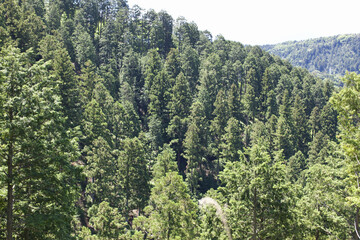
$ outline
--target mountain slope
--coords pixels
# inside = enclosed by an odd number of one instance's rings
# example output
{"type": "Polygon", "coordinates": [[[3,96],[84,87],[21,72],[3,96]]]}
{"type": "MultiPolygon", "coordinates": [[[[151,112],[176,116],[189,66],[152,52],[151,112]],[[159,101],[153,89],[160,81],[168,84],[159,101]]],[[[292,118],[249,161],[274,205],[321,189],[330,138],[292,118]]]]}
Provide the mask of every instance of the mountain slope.
{"type": "Polygon", "coordinates": [[[325,37],[300,41],[291,41],[278,44],[261,46],[263,49],[290,61],[293,64],[297,66],[306,68],[310,71],[315,73],[323,78],[330,78],[336,80],[338,80],[340,76],[344,75],[346,71],[359,73],[360,65],[360,34],[347,34],[345,35],[340,35],[329,37],[325,37]]]}

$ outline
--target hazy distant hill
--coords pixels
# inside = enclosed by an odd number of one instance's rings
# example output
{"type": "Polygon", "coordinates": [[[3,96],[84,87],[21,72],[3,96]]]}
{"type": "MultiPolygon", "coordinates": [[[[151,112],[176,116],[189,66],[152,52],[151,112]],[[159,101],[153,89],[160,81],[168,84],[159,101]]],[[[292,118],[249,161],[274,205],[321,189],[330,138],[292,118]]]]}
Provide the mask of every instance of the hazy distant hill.
{"type": "Polygon", "coordinates": [[[337,80],[348,71],[352,72],[353,71],[359,73],[360,65],[360,34],[348,34],[344,35],[340,35],[329,37],[325,37],[300,41],[291,41],[278,44],[261,46],[263,49],[290,61],[294,65],[307,68],[310,71],[315,73],[321,77],[326,78],[330,78],[337,80]]]}

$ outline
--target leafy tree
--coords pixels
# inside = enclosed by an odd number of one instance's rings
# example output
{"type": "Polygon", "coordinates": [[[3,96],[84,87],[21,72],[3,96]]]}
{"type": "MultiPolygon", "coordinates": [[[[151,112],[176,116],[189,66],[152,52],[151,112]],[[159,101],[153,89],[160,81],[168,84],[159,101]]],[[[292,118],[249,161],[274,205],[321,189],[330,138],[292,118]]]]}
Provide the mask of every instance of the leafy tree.
{"type": "Polygon", "coordinates": [[[100,136],[87,148],[87,164],[84,172],[88,179],[88,183],[86,187],[86,191],[87,195],[92,198],[87,201],[92,205],[97,205],[104,201],[105,201],[111,204],[111,206],[117,206],[119,201],[121,201],[122,193],[121,189],[119,189],[119,183],[118,185],[119,177],[116,171],[118,169],[118,165],[116,159],[117,156],[106,141],[100,136]]]}
{"type": "Polygon", "coordinates": [[[293,145],[294,149],[294,152],[299,151],[303,152],[307,152],[307,144],[310,140],[310,137],[308,123],[307,117],[305,112],[305,108],[303,104],[299,95],[296,95],[293,107],[291,111],[292,129],[292,134],[294,137],[294,141],[293,145]]]}
{"type": "Polygon", "coordinates": [[[201,70],[199,79],[200,83],[198,87],[198,94],[197,99],[204,105],[205,109],[206,116],[208,120],[212,120],[212,114],[214,110],[214,103],[220,87],[221,73],[221,66],[222,66],[220,58],[216,53],[213,53],[204,60],[201,70]]]}
{"type": "Polygon", "coordinates": [[[172,48],[168,54],[164,65],[165,71],[167,76],[171,79],[170,82],[173,83],[180,72],[180,58],[179,53],[177,49],[172,48]]]}
{"type": "Polygon", "coordinates": [[[338,131],[338,122],[337,118],[338,114],[329,101],[322,109],[320,114],[319,123],[321,130],[324,134],[328,135],[331,140],[335,140],[336,139],[336,135],[338,131]]]}
{"type": "Polygon", "coordinates": [[[198,239],[204,239],[202,240],[208,239],[212,239],[216,240],[221,239],[223,240],[228,239],[225,233],[224,227],[222,222],[220,218],[216,214],[216,209],[210,206],[205,206],[203,212],[202,212],[200,230],[201,228],[200,238],[198,239]]]}
{"type": "Polygon", "coordinates": [[[240,90],[237,84],[232,84],[227,94],[227,102],[229,109],[229,113],[230,117],[236,118],[237,120],[241,121],[245,120],[243,118],[243,106],[241,103],[241,99],[240,90]]]}
{"type": "Polygon", "coordinates": [[[278,239],[289,237],[294,232],[293,225],[293,215],[291,208],[293,201],[293,195],[287,178],[284,164],[280,161],[272,163],[269,155],[263,147],[255,144],[247,151],[248,156],[243,155],[239,162],[228,162],[220,176],[223,186],[218,191],[224,196],[229,207],[229,215],[228,217],[233,237],[237,239],[261,239],[265,238],[278,239]]]}
{"type": "Polygon", "coordinates": [[[208,139],[207,128],[208,130],[208,123],[205,116],[205,109],[203,105],[199,102],[194,102],[192,106],[190,119],[188,128],[186,133],[184,142],[185,152],[184,156],[187,161],[186,171],[185,171],[190,190],[195,195],[199,186],[199,182],[201,179],[202,170],[203,170],[202,164],[203,160],[207,153],[208,139]]]}
{"type": "Polygon", "coordinates": [[[246,117],[246,122],[253,121],[257,115],[259,104],[257,94],[257,89],[252,85],[256,85],[256,74],[255,70],[251,68],[247,73],[246,78],[247,83],[245,87],[245,91],[243,103],[245,107],[246,117]]]}
{"type": "Polygon", "coordinates": [[[78,25],[77,25],[74,32],[73,37],[73,43],[76,55],[76,59],[78,64],[82,67],[83,67],[85,63],[89,60],[94,63],[96,63],[96,50],[90,35],[82,26],[78,25]]]}
{"type": "Polygon", "coordinates": [[[172,89],[171,99],[168,104],[169,113],[170,121],[166,131],[169,137],[171,144],[176,152],[176,157],[179,169],[182,170],[183,163],[182,162],[183,160],[182,155],[184,151],[183,143],[185,139],[185,134],[187,129],[188,121],[188,117],[190,114],[190,108],[192,101],[191,94],[188,81],[182,73],[180,73],[175,80],[175,84],[172,89]]]}
{"type": "Polygon", "coordinates": [[[71,138],[70,132],[65,127],[65,119],[61,112],[61,99],[57,80],[48,77],[47,64],[41,61],[37,62],[30,62],[31,52],[20,53],[19,49],[9,47],[1,52],[2,57],[0,62],[1,98],[1,154],[5,159],[0,168],[6,171],[5,180],[7,187],[7,205],[6,209],[7,215],[7,239],[20,238],[24,239],[65,238],[70,237],[71,231],[70,223],[74,214],[76,197],[78,197],[76,183],[77,171],[74,163],[78,155],[77,153],[76,140],[71,138]]]}
{"type": "MultiPolygon", "coordinates": [[[[223,136],[225,132],[225,128],[228,120],[230,116],[228,103],[225,99],[224,93],[223,90],[220,90],[216,98],[214,105],[215,108],[213,114],[215,116],[210,125],[210,129],[212,137],[211,151],[213,156],[218,159],[219,159],[219,146],[221,142],[223,136]]],[[[219,172],[220,166],[219,162],[218,160],[217,167],[217,172],[219,172]]]]}
{"type": "MultiPolygon", "coordinates": [[[[97,205],[93,205],[89,210],[90,222],[94,228],[97,234],[95,235],[101,239],[121,239],[121,236],[124,232],[126,223],[116,208],[112,208],[108,202],[104,201],[97,205]]],[[[87,239],[89,238],[84,238],[87,239]]]]}
{"type": "Polygon", "coordinates": [[[199,56],[196,50],[189,46],[188,45],[180,55],[181,64],[181,68],[184,75],[188,80],[191,93],[194,95],[199,78],[199,73],[200,61],[199,56]]]}
{"type": "Polygon", "coordinates": [[[225,94],[223,90],[220,90],[217,95],[214,104],[215,109],[214,110],[213,114],[214,118],[211,122],[210,129],[213,133],[213,135],[215,139],[215,143],[219,143],[220,140],[225,131],[225,127],[230,116],[229,111],[229,107],[228,103],[225,98],[225,94]]]}
{"type": "MultiPolygon", "coordinates": [[[[131,101],[134,101],[134,107],[138,113],[144,113],[146,110],[146,104],[144,97],[144,76],[141,71],[140,59],[139,55],[133,52],[134,51],[129,51],[125,56],[123,60],[123,65],[121,69],[119,79],[120,77],[120,82],[121,88],[124,88],[125,83],[127,83],[130,90],[134,97],[131,101]]],[[[124,99],[124,97],[128,97],[129,94],[126,94],[120,91],[120,98],[124,99]]]]}
{"type": "Polygon", "coordinates": [[[291,177],[291,180],[294,182],[300,178],[301,178],[301,173],[304,169],[305,171],[306,163],[307,165],[306,159],[304,155],[301,151],[299,151],[289,158],[289,160],[288,164],[291,177]]]}
{"type": "Polygon", "coordinates": [[[153,173],[154,179],[159,179],[163,177],[165,177],[168,172],[175,172],[177,171],[177,167],[175,163],[175,153],[168,144],[164,144],[163,150],[160,152],[156,159],[156,163],[154,165],[153,169],[153,173]]]}
{"type": "Polygon", "coordinates": [[[89,145],[96,139],[100,136],[107,140],[109,143],[110,139],[109,131],[107,128],[106,116],[100,107],[98,102],[94,99],[85,106],[83,123],[82,123],[85,140],[85,145],[89,145]]]}
{"type": "Polygon", "coordinates": [[[67,116],[67,124],[72,127],[74,127],[78,125],[80,121],[81,115],[80,96],[78,87],[78,83],[72,63],[71,63],[69,55],[65,49],[62,48],[54,52],[55,58],[54,56],[53,63],[54,73],[55,77],[59,79],[60,86],[60,90],[62,102],[62,106],[64,110],[64,115],[67,116]]]}
{"type": "Polygon", "coordinates": [[[184,17],[179,17],[176,21],[174,29],[174,33],[175,37],[174,40],[180,52],[183,52],[184,48],[186,48],[186,46],[191,46],[191,48],[195,48],[197,42],[199,41],[200,35],[197,25],[194,22],[188,23],[184,17]]]}
{"type": "Polygon", "coordinates": [[[81,101],[82,105],[86,105],[92,100],[94,95],[93,96],[94,91],[93,90],[95,87],[97,83],[102,82],[102,80],[98,74],[97,73],[95,65],[90,61],[87,61],[84,66],[82,75],[79,78],[79,86],[81,90],[80,93],[81,101]]]}
{"type": "Polygon", "coordinates": [[[149,174],[147,165],[146,156],[143,143],[139,139],[135,137],[136,138],[126,138],[122,143],[122,149],[119,154],[118,162],[118,175],[121,177],[118,181],[122,189],[122,193],[124,194],[124,210],[126,217],[130,209],[143,209],[148,199],[150,191],[149,180],[149,174]]]}
{"type": "Polygon", "coordinates": [[[220,158],[225,162],[229,161],[232,162],[238,161],[240,158],[239,151],[242,151],[244,146],[243,141],[243,131],[242,127],[240,123],[237,119],[233,118],[230,118],[227,123],[227,127],[225,129],[225,133],[222,138],[222,144],[220,144],[220,148],[221,150],[220,154],[220,158]]]}
{"type": "Polygon", "coordinates": [[[153,83],[154,85],[155,78],[161,70],[162,64],[161,66],[161,61],[159,53],[154,49],[152,49],[147,53],[146,60],[144,76],[145,80],[144,85],[144,89],[146,97],[148,98],[150,93],[150,88],[151,90],[153,83]]]}
{"type": "Polygon", "coordinates": [[[291,130],[290,126],[284,117],[282,115],[278,118],[277,123],[277,127],[276,129],[274,143],[276,150],[283,150],[284,152],[285,157],[288,158],[292,155],[293,149],[292,145],[293,145],[292,139],[293,137],[291,134],[291,130]]]}
{"type": "Polygon", "coordinates": [[[298,203],[303,224],[307,229],[305,234],[316,239],[334,238],[341,239],[345,239],[350,238],[353,233],[353,222],[348,220],[353,216],[351,207],[347,204],[344,204],[344,196],[348,195],[345,185],[346,167],[343,154],[337,150],[339,146],[333,142],[329,142],[322,153],[326,156],[320,161],[312,165],[305,171],[304,176],[306,179],[302,198],[298,203]]]}
{"type": "Polygon", "coordinates": [[[169,123],[169,112],[167,108],[170,100],[170,93],[171,85],[164,71],[161,71],[155,78],[153,83],[150,89],[149,97],[150,101],[149,106],[149,112],[150,116],[159,121],[160,127],[158,130],[161,131],[155,135],[159,135],[158,145],[160,146],[167,141],[166,129],[169,123]]]}
{"type": "Polygon", "coordinates": [[[150,36],[152,48],[156,48],[159,49],[159,53],[163,56],[166,56],[172,47],[173,45],[172,39],[173,19],[168,13],[164,11],[160,11],[157,15],[157,17],[153,23],[151,27],[150,36]]]}
{"type": "Polygon", "coordinates": [[[320,120],[319,116],[320,112],[318,107],[316,106],[315,106],[312,111],[309,119],[309,123],[311,130],[311,135],[312,139],[314,138],[316,134],[320,129],[320,120]]]}
{"type": "Polygon", "coordinates": [[[160,178],[155,181],[155,185],[152,189],[148,207],[146,207],[145,212],[147,216],[148,226],[147,231],[152,238],[167,239],[193,239],[197,237],[198,231],[197,233],[198,222],[196,214],[197,210],[197,207],[190,197],[188,190],[181,176],[175,172],[169,171],[165,176],[160,178]]]}
{"type": "Polygon", "coordinates": [[[354,73],[346,75],[343,79],[345,86],[340,92],[332,97],[331,101],[339,115],[338,118],[340,129],[341,145],[346,157],[347,175],[349,197],[347,198],[350,204],[354,207],[353,211],[355,214],[355,229],[358,233],[359,223],[358,221],[359,217],[359,211],[360,203],[359,194],[360,188],[358,184],[360,165],[358,160],[359,158],[359,134],[360,132],[358,128],[359,110],[360,105],[359,94],[360,90],[359,88],[360,76],[354,73]]]}

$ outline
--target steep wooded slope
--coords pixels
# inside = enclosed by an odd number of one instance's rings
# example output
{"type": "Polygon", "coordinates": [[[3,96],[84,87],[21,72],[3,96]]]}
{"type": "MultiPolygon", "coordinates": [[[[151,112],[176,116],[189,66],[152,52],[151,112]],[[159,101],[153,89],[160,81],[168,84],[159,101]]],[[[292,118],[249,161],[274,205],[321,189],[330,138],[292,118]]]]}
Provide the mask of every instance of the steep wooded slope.
{"type": "Polygon", "coordinates": [[[300,41],[292,41],[271,45],[266,45],[262,46],[263,49],[269,51],[269,52],[288,60],[296,66],[303,67],[323,78],[330,78],[338,81],[340,76],[344,75],[346,71],[359,73],[360,65],[360,34],[347,34],[343,35],[339,35],[330,37],[325,37],[300,41]]]}

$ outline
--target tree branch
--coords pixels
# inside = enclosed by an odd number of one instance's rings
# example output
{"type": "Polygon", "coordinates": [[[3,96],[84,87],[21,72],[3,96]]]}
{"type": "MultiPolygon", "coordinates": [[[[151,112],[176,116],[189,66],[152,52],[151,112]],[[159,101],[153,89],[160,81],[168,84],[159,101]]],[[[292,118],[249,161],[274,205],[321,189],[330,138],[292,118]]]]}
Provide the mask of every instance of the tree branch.
{"type": "Polygon", "coordinates": [[[355,157],[357,161],[358,165],[360,165],[360,162],[357,156],[357,154],[355,154],[355,157]]]}
{"type": "Polygon", "coordinates": [[[330,235],[335,236],[336,239],[339,240],[340,240],[340,239],[328,230],[326,228],[319,226],[321,229],[330,235]]]}
{"type": "Polygon", "coordinates": [[[356,234],[358,238],[359,240],[360,238],[357,228],[356,224],[356,220],[354,220],[354,226],[356,234]]]}

